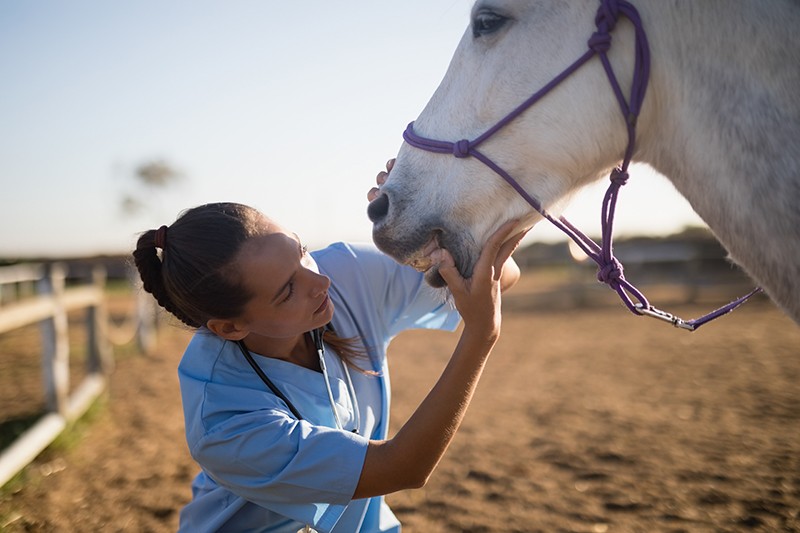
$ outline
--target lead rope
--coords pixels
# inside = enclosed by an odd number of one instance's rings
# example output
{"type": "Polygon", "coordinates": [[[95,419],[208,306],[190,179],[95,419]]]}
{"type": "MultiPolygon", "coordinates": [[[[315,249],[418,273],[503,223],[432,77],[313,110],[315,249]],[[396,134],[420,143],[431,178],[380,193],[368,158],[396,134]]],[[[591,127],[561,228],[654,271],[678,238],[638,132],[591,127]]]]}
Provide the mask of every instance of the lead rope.
{"type": "Polygon", "coordinates": [[[454,142],[429,139],[415,134],[412,121],[403,133],[404,140],[413,147],[432,152],[453,155],[458,158],[475,157],[500,176],[538,212],[572,239],[598,266],[597,280],[615,290],[628,309],[636,315],[647,316],[671,323],[676,327],[692,331],[704,324],[735,309],[762,289],[757,288],[746,295],[702,317],[687,321],[652,306],[642,292],[624,278],[622,265],[613,254],[613,221],[619,190],[629,179],[628,168],[633,156],[636,124],[648,84],[650,67],[649,45],[637,10],[626,0],[602,0],[595,18],[597,30],[587,42],[589,49],[577,60],[484,133],[473,140],[464,139],[454,142]],[[476,148],[482,143],[521,114],[595,55],[599,57],[618,102],[626,124],[628,142],[621,165],[611,171],[609,186],[604,197],[601,215],[601,246],[579,230],[563,217],[553,217],[505,171],[476,148]],[[629,19],[635,29],[635,59],[630,98],[626,101],[607,55],[611,45],[611,33],[621,13],[629,19]]]}

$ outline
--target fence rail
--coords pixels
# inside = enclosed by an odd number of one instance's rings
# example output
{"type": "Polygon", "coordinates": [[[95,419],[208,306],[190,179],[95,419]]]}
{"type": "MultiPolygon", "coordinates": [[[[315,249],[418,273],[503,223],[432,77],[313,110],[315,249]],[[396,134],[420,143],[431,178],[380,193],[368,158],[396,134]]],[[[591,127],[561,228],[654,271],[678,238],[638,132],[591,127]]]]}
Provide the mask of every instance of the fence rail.
{"type": "Polygon", "coordinates": [[[110,327],[105,299],[106,269],[101,265],[93,266],[90,279],[77,286],[66,287],[67,267],[59,262],[47,265],[26,264],[0,268],[0,334],[33,324],[39,324],[42,342],[41,360],[46,412],[40,419],[0,453],[0,487],[28,465],[42,451],[72,422],[84,414],[106,387],[107,376],[113,367],[112,340],[125,338],[129,341],[136,337],[141,348],[148,351],[154,345],[155,316],[146,300],[140,299],[137,307],[135,331],[132,335],[124,335],[110,327]],[[69,365],[68,312],[87,308],[87,366],[85,376],[70,394],[69,365]]]}

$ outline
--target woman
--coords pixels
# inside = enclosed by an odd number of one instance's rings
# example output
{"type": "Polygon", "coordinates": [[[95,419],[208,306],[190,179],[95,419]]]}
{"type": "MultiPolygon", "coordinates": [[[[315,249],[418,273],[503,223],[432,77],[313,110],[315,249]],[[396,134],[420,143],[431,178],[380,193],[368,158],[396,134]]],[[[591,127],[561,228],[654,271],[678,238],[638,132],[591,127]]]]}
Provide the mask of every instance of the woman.
{"type": "Polygon", "coordinates": [[[446,250],[436,257],[457,311],[446,302],[442,293],[425,285],[420,272],[394,262],[369,246],[338,243],[310,255],[295,235],[252,208],[238,204],[222,203],[201,206],[184,212],[171,226],[141,234],[134,257],[146,290],[154,295],[160,305],[197,331],[178,366],[189,451],[203,469],[193,482],[193,500],[180,512],[181,531],[340,532],[400,531],[400,524],[383,501],[383,494],[423,486],[455,435],[500,328],[500,290],[515,284],[520,272],[510,256],[523,235],[510,236],[514,223],[506,224],[488,241],[471,279],[462,279],[446,250]],[[460,315],[465,324],[458,345],[435,387],[394,437],[387,437],[390,387],[385,355],[389,341],[402,330],[413,328],[456,329],[460,315]]]}

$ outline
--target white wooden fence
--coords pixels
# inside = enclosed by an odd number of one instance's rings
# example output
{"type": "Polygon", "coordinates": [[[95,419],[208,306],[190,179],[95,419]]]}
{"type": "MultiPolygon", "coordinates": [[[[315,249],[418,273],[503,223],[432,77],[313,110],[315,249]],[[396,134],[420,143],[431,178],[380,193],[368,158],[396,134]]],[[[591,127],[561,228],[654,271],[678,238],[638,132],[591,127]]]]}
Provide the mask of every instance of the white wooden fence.
{"type": "Polygon", "coordinates": [[[141,348],[149,351],[154,341],[155,314],[151,306],[138,304],[133,334],[125,335],[110,328],[104,294],[106,271],[101,265],[94,267],[89,282],[66,288],[66,266],[57,263],[48,265],[26,264],[0,268],[0,334],[36,323],[40,325],[42,344],[41,358],[46,414],[0,453],[0,487],[25,467],[42,451],[73,421],[82,416],[106,387],[107,377],[113,366],[112,340],[119,344],[132,341],[135,334],[141,348]],[[69,366],[68,311],[87,308],[87,365],[85,378],[70,393],[69,366]]]}

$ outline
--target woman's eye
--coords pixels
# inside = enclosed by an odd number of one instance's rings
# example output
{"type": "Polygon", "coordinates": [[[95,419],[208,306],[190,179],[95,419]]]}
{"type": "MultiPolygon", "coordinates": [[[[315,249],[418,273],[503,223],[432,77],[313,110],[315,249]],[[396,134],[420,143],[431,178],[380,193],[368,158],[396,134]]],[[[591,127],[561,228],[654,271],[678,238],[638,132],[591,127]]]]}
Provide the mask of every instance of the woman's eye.
{"type": "Polygon", "coordinates": [[[293,281],[289,283],[288,288],[288,293],[286,297],[282,300],[282,303],[285,302],[289,301],[292,297],[294,293],[294,283],[293,281]]]}
{"type": "Polygon", "coordinates": [[[473,35],[475,38],[493,33],[500,29],[509,19],[495,12],[486,10],[488,11],[478,11],[473,18],[472,25],[473,35]]]}

